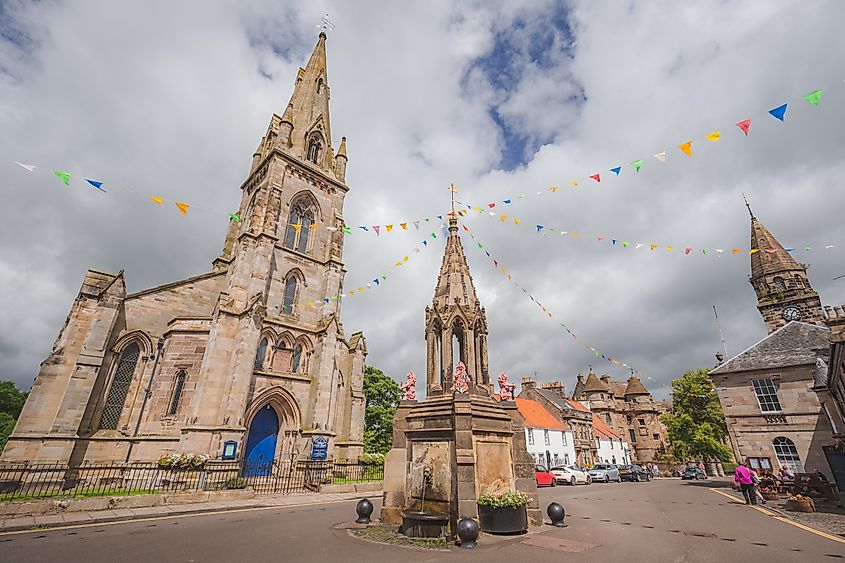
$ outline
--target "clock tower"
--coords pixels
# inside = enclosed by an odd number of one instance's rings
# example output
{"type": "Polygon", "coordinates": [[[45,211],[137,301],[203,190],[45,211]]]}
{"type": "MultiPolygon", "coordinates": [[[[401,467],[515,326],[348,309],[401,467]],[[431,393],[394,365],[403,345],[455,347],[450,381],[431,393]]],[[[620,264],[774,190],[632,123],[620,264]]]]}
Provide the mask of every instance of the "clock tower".
{"type": "Polygon", "coordinates": [[[806,266],[795,261],[791,255],[753,214],[747,200],[746,202],[751,219],[751,275],[749,279],[756,293],[758,302],[757,307],[762,316],[769,334],[791,321],[800,321],[813,324],[823,325],[824,315],[819,295],[812,289],[807,275],[806,266]]]}

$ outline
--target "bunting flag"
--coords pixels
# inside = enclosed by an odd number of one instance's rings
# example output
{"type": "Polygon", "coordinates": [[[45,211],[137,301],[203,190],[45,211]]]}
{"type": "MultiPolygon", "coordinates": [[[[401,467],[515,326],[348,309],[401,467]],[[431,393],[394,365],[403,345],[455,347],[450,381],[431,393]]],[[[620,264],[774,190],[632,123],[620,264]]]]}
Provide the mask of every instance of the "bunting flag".
{"type": "Polygon", "coordinates": [[[380,226],[376,225],[372,227],[377,236],[380,234],[380,226]]]}
{"type": "Polygon", "coordinates": [[[819,103],[824,90],[818,89],[805,96],[802,98],[812,105],[816,107],[819,103]]]}
{"type": "Polygon", "coordinates": [[[636,160],[631,163],[635,168],[636,172],[639,172],[643,162],[643,160],[639,159],[640,160],[636,160]]]}
{"type": "Polygon", "coordinates": [[[103,183],[104,182],[101,182],[89,179],[85,180],[95,188],[103,192],[104,193],[108,193],[101,187],[103,183]]]}
{"type": "Polygon", "coordinates": [[[385,226],[387,231],[387,232],[391,232],[393,227],[393,224],[389,224],[385,226]]]}
{"type": "Polygon", "coordinates": [[[180,211],[183,216],[186,216],[187,212],[187,211],[190,206],[189,204],[181,202],[174,202],[177,207],[178,207],[180,211]]]}
{"type": "Polygon", "coordinates": [[[658,160],[663,163],[665,163],[667,159],[667,153],[664,151],[653,155],[658,160]]]}
{"type": "Polygon", "coordinates": [[[54,171],[54,175],[58,177],[67,186],[69,186],[70,178],[70,174],[64,172],[54,171]]]}
{"type": "Polygon", "coordinates": [[[777,119],[783,122],[787,108],[788,104],[785,103],[769,111],[770,114],[777,119]]]}
{"type": "Polygon", "coordinates": [[[743,131],[743,133],[747,136],[748,136],[751,123],[752,119],[746,119],[735,124],[743,131]]]}
{"type": "Polygon", "coordinates": [[[163,201],[162,198],[154,196],[148,196],[151,200],[159,205],[163,205],[163,201]]]}
{"type": "Polygon", "coordinates": [[[301,224],[291,224],[290,226],[294,229],[296,233],[300,233],[301,229],[301,224]]]}
{"type": "Polygon", "coordinates": [[[452,184],[450,182],[450,191],[453,193],[458,193],[458,189],[452,184]]]}
{"type": "Polygon", "coordinates": [[[705,136],[706,139],[712,142],[717,142],[720,138],[720,131],[715,131],[705,136]]]}
{"type": "Polygon", "coordinates": [[[601,182],[600,174],[598,173],[595,174],[588,177],[598,182],[601,182]]]}
{"type": "Polygon", "coordinates": [[[691,157],[692,155],[692,141],[688,141],[679,145],[679,149],[683,152],[688,156],[691,157]]]}
{"type": "Polygon", "coordinates": [[[620,166],[616,166],[618,167],[611,168],[610,171],[615,173],[618,176],[620,174],[622,167],[620,166]]]}
{"type": "Polygon", "coordinates": [[[239,223],[240,217],[239,218],[239,213],[235,213],[233,214],[229,214],[232,221],[236,223],[239,223]]]}
{"type": "Polygon", "coordinates": [[[31,172],[35,169],[35,165],[25,164],[17,161],[13,161],[17,164],[30,172],[31,172]]]}

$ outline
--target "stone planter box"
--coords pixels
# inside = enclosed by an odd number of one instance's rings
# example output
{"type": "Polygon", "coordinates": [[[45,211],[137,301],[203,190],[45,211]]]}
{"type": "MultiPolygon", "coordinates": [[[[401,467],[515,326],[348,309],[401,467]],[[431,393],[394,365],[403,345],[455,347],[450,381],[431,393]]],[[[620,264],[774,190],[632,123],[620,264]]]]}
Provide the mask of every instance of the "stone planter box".
{"type": "Polygon", "coordinates": [[[492,507],[479,505],[478,508],[480,529],[486,532],[496,534],[512,534],[523,533],[528,530],[528,523],[526,506],[516,507],[492,507]]]}
{"type": "Polygon", "coordinates": [[[762,496],[765,500],[770,501],[776,501],[780,499],[780,496],[778,492],[774,491],[761,491],[762,496]]]}
{"type": "Polygon", "coordinates": [[[784,507],[784,509],[798,512],[811,513],[815,512],[815,508],[814,503],[810,498],[805,500],[787,500],[784,507]]]}

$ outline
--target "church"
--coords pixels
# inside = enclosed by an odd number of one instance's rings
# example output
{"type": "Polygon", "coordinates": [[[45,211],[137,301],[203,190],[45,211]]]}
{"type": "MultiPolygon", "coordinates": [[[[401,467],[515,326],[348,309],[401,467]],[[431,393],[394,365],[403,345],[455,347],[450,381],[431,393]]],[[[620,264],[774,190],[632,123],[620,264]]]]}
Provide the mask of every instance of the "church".
{"type": "Polygon", "coordinates": [[[128,294],[124,274],[89,270],[48,357],[43,363],[12,435],[2,455],[2,461],[49,461],[76,464],[86,461],[151,461],[166,453],[192,453],[265,464],[307,457],[315,440],[328,441],[328,458],[355,459],[363,452],[364,409],[363,376],[367,347],[362,332],[346,335],[340,317],[340,295],[343,290],[343,204],[349,188],[344,180],[348,160],[346,138],[333,150],[329,109],[330,91],[326,67],[326,35],[322,32],[306,66],[298,71],[291,99],[281,116],[274,114],[255,152],[242,191],[240,207],[230,223],[221,254],[213,262],[210,272],[128,294]]]}

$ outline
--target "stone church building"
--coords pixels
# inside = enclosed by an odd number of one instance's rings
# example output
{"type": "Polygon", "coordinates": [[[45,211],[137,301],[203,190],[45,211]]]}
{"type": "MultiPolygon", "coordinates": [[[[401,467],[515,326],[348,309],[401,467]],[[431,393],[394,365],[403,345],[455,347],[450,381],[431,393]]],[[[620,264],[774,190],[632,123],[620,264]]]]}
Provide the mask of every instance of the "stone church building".
{"type": "Polygon", "coordinates": [[[737,460],[749,460],[753,468],[777,470],[782,464],[797,472],[820,470],[832,479],[830,448],[842,431],[842,414],[831,396],[828,378],[831,338],[832,308],[822,308],[820,297],[810,284],[805,265],[799,264],[748,208],[751,219],[751,247],[758,250],[751,255],[751,275],[749,280],[757,295],[757,307],[762,317],[768,334],[757,343],[733,357],[719,364],[709,374],[717,391],[725,416],[732,449],[737,460]]]}
{"type": "Polygon", "coordinates": [[[361,332],[347,336],[340,319],[340,299],[345,271],[343,261],[343,201],[349,189],[344,179],[348,157],[345,138],[333,150],[329,110],[330,91],[326,68],[326,35],[322,33],[305,68],[299,70],[290,102],[281,116],[274,114],[253,158],[243,186],[237,220],[231,221],[222,250],[210,272],[133,293],[126,292],[124,275],[89,270],[66,321],[41,368],[17,425],[2,455],[2,461],[47,460],[59,462],[153,460],[168,452],[204,453],[220,459],[224,446],[238,458],[257,463],[308,456],[315,437],[327,439],[329,458],[356,458],[362,451],[364,412],[363,373],[367,348],[361,332]]]}

